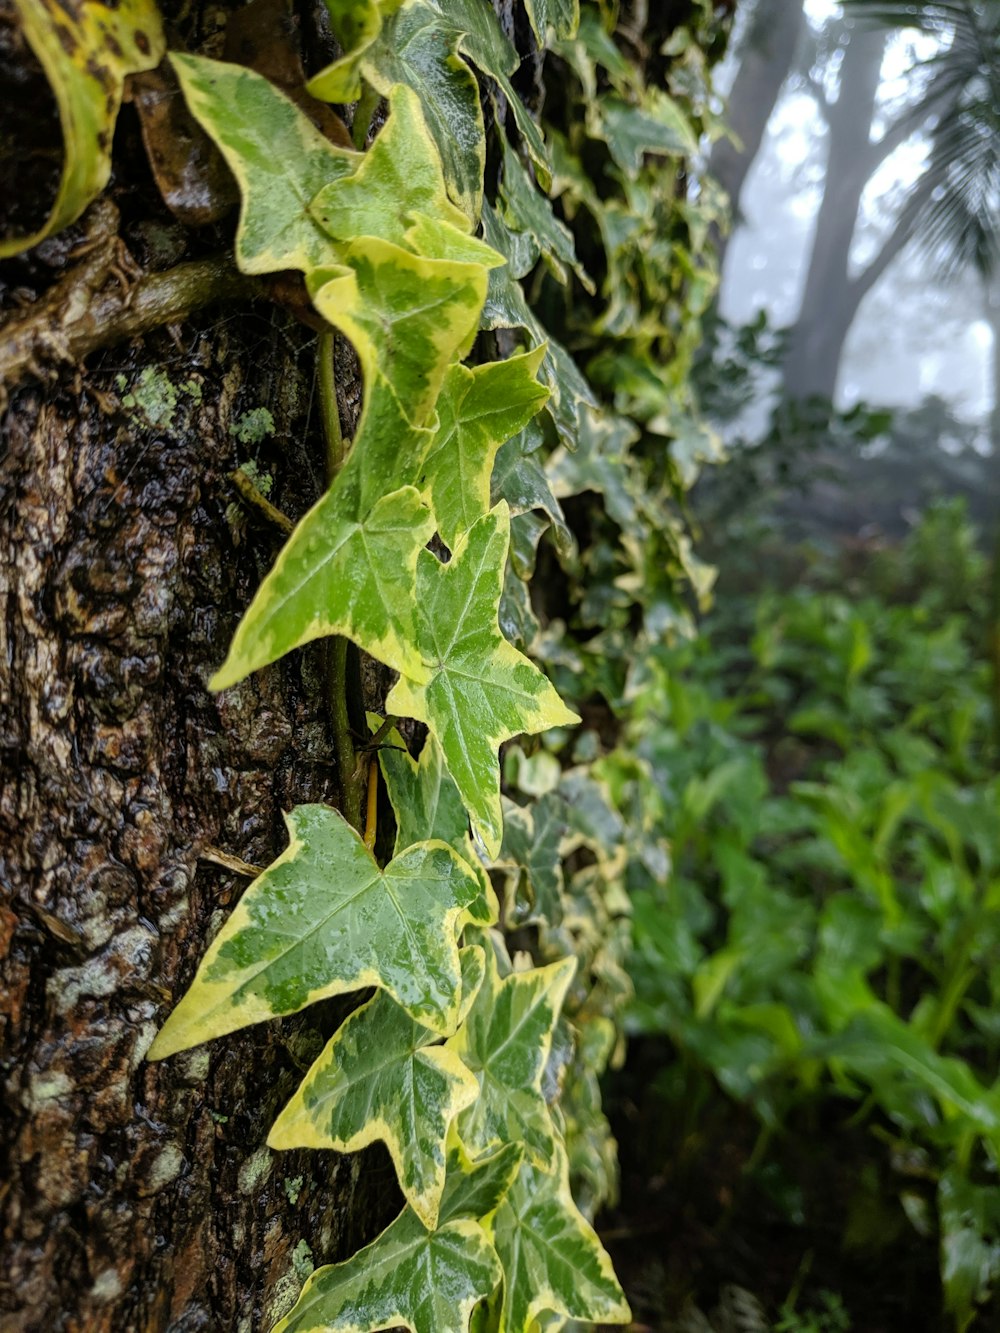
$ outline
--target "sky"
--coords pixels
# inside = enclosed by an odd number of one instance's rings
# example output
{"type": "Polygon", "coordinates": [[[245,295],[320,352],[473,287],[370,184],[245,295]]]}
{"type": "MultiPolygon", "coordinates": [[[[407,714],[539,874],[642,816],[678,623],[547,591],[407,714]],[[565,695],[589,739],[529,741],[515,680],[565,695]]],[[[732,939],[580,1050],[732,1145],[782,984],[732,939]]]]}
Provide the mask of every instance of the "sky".
{"type": "MultiPolygon", "coordinates": [[[[921,253],[909,246],[893,263],[863,302],[845,348],[837,397],[845,407],[862,399],[874,405],[914,405],[931,393],[951,401],[957,414],[971,420],[985,420],[992,400],[990,330],[980,316],[983,301],[973,275],[944,286],[934,280],[921,253]]],[[[747,181],[740,207],[747,222],[734,235],[728,249],[721,296],[722,313],[732,322],[748,322],[763,308],[777,327],[795,318],[806,267],[814,222],[823,184],[825,127],[811,98],[802,91],[787,87],[772,114],[764,144],[747,181]]],[[[851,257],[861,265],[878,241],[881,197],[915,180],[921,169],[924,147],[913,141],[892,155],[870,184],[864,200],[865,219],[851,257]]],[[[927,37],[891,41],[883,65],[879,102],[889,107],[905,93],[913,54],[927,55],[927,37]]],[[[833,0],[806,0],[809,21],[818,25],[838,13],[833,0]]]]}

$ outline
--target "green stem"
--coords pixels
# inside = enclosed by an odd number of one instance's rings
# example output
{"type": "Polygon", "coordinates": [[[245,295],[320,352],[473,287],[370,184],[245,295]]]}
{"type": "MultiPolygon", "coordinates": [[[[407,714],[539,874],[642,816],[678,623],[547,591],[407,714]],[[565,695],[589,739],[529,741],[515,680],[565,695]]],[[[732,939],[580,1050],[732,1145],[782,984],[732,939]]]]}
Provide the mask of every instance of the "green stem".
{"type": "Polygon", "coordinates": [[[331,484],[343,465],[345,453],[336,391],[335,368],[335,330],[327,329],[319,334],[317,349],[317,369],[320,405],[326,450],[327,485],[331,484]]]}
{"type": "Polygon", "coordinates": [[[356,105],[351,132],[352,138],[355,148],[359,151],[364,151],[373,115],[380,99],[380,94],[366,81],[363,85],[361,95],[356,105]]]}
{"type": "MultiPolygon", "coordinates": [[[[357,831],[362,832],[362,808],[361,787],[357,775],[357,757],[352,737],[348,701],[348,640],[340,635],[330,641],[327,651],[328,690],[337,765],[341,791],[341,806],[344,817],[357,831]]],[[[335,379],[335,331],[328,329],[320,333],[317,346],[317,375],[320,405],[326,451],[327,486],[332,485],[343,464],[345,452],[340,422],[335,379]]]]}
{"type": "Polygon", "coordinates": [[[342,814],[357,831],[362,832],[362,803],[361,786],[357,779],[357,758],[353,742],[349,715],[347,685],[348,655],[348,640],[340,635],[331,640],[328,647],[329,700],[331,709],[335,747],[341,790],[342,814]]]}

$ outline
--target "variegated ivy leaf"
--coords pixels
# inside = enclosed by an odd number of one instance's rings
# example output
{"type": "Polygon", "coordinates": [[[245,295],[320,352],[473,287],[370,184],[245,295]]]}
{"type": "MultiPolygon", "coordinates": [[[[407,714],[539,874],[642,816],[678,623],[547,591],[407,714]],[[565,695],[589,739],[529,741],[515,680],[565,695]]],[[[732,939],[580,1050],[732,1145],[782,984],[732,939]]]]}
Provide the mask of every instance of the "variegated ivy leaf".
{"type": "Polygon", "coordinates": [[[622,170],[632,177],[639,173],[644,153],[673,154],[689,159],[697,154],[697,137],[677,103],[666,93],[658,89],[647,89],[640,105],[633,105],[613,96],[604,96],[594,103],[592,132],[605,140],[615,161],[622,170]]]}
{"type": "Polygon", "coordinates": [[[473,1164],[459,1142],[454,1141],[449,1149],[446,1181],[436,1229],[430,1232],[408,1206],[375,1241],[346,1262],[322,1268],[310,1277],[295,1307],[271,1333],[371,1333],[401,1325],[415,1333],[466,1333],[474,1306],[491,1295],[502,1277],[499,1262],[481,1222],[496,1211],[515,1179],[522,1159],[521,1145],[509,1144],[492,1156],[473,1164]]]}
{"type": "Polygon", "coordinates": [[[400,83],[389,92],[389,117],[354,175],[336,180],[318,192],[311,206],[312,213],[326,231],[338,241],[347,242],[359,236],[373,236],[400,246],[405,245],[407,233],[417,213],[469,233],[469,219],[448,198],[439,154],[426,124],[417,93],[400,83]]]}
{"type": "MultiPolygon", "coordinates": [[[[477,83],[469,67],[456,55],[457,35],[443,24],[441,13],[430,0],[410,0],[384,27],[378,38],[362,53],[358,68],[375,89],[386,97],[396,84],[405,84],[417,93],[430,131],[438,147],[450,195],[472,224],[478,220],[485,166],[485,133],[477,83]]],[[[330,101],[343,101],[340,62],[319,73],[308,85],[313,95],[330,101]]]]}
{"type": "Polygon", "coordinates": [[[560,846],[567,829],[565,802],[557,794],[549,793],[527,806],[520,806],[504,798],[504,837],[497,865],[516,872],[508,905],[509,918],[519,923],[541,919],[557,925],[562,919],[563,877],[560,856],[560,846]]]}
{"type": "Polygon", "coordinates": [[[158,66],[166,47],[160,15],[154,0],[120,0],[116,3],[96,4],[81,0],[16,0],[16,10],[25,38],[45,72],[57,104],[63,140],[63,164],[57,196],[46,221],[34,234],[0,238],[0,257],[18,254],[72,223],[102,191],[110,176],[112,140],[126,76],[158,66]]]}
{"type": "Polygon", "coordinates": [[[486,977],[462,1027],[447,1044],[480,1081],[479,1098],[458,1118],[458,1135],[473,1153],[488,1152],[502,1143],[522,1142],[529,1159],[547,1168],[556,1145],[551,1118],[541,1091],[541,1080],[551,1045],[553,1031],[575,970],[575,960],[568,958],[541,968],[513,972],[501,980],[492,947],[486,949],[486,977]]]}
{"type": "Polygon", "coordinates": [[[300,521],[259,589],[238,628],[224,664],[209,683],[213,691],[228,688],[252,672],[311,640],[333,634],[345,635],[392,668],[420,676],[425,668],[414,647],[413,594],[417,557],[433,530],[433,519],[416,490],[406,486],[380,499],[364,519],[355,518],[356,507],[346,489],[334,486],[300,521]]]}
{"type": "Polygon", "coordinates": [[[552,274],[563,284],[568,280],[567,269],[573,269],[586,292],[593,293],[595,285],[577,260],[573,235],[556,216],[549,200],[534,184],[513,147],[503,139],[503,180],[501,186],[505,220],[514,230],[532,237],[552,274]]]}
{"type": "Polygon", "coordinates": [[[274,1328],[271,1333],[369,1333],[402,1327],[414,1333],[466,1333],[474,1306],[492,1293],[502,1276],[498,1258],[482,1227],[472,1219],[453,1220],[429,1232],[408,1207],[377,1239],[344,1262],[320,1268],[310,1276],[294,1308],[274,1328]]]}
{"type": "MultiPolygon", "coordinates": [[[[381,991],[344,1022],[307,1074],[301,1086],[279,1116],[267,1139],[271,1148],[333,1148],[343,1152],[357,1151],[377,1139],[384,1141],[393,1160],[400,1186],[409,1204],[426,1227],[434,1228],[445,1183],[447,1134],[455,1116],[478,1096],[478,1082],[453,1051],[435,1043],[436,1034],[412,1019],[387,993],[381,991]]],[[[463,1007],[467,1012],[484,977],[484,952],[472,946],[461,951],[463,1007]]]]}
{"type": "Polygon", "coordinates": [[[580,427],[576,448],[571,452],[563,447],[548,462],[547,472],[554,494],[561,498],[592,491],[602,494],[607,512],[621,528],[628,530],[638,522],[637,500],[638,478],[633,474],[629,451],[639,434],[633,424],[624,418],[584,410],[580,415],[580,427]]]}
{"type": "Polygon", "coordinates": [[[559,38],[572,38],[576,33],[580,18],[579,0],[525,0],[525,7],[539,46],[543,48],[547,45],[550,32],[559,38]]]}
{"type": "Polygon", "coordinates": [[[596,1234],[576,1208],[570,1191],[567,1156],[560,1144],[556,1151],[555,1169],[548,1175],[525,1162],[491,1223],[491,1231],[504,1271],[504,1291],[499,1333],[524,1333],[543,1312],[596,1323],[627,1324],[632,1319],[629,1306],[613,1272],[611,1261],[596,1234]]]}
{"type": "Polygon", "coordinates": [[[404,0],[325,0],[334,32],[345,54],[308,84],[307,89],[313,97],[332,102],[351,103],[361,95],[361,65],[367,50],[378,37],[384,20],[397,11],[404,0]]]}
{"type": "Polygon", "coordinates": [[[580,720],[563,703],[544,674],[501,636],[497,615],[509,539],[509,513],[502,503],[478,521],[455,546],[451,560],[445,564],[427,550],[418,555],[415,615],[418,647],[422,658],[422,679],[403,673],[386,701],[387,711],[425,721],[440,743],[449,771],[489,856],[497,854],[502,833],[498,747],[516,734],[533,733],[580,720]]]}
{"type": "Polygon", "coordinates": [[[574,539],[567,525],[561,505],[553,493],[546,473],[537,454],[537,444],[533,448],[532,429],[530,425],[526,430],[506,442],[496,454],[491,482],[491,500],[494,504],[502,499],[506,501],[513,516],[537,509],[544,511],[551,521],[557,547],[566,555],[574,549],[574,539]]]}
{"type": "Polygon", "coordinates": [[[516,50],[501,28],[492,6],[479,0],[436,0],[443,22],[456,37],[459,51],[471,60],[481,72],[496,83],[510,108],[519,132],[534,162],[540,178],[547,188],[550,183],[550,163],[538,126],[509,80],[521,62],[516,50]]]}
{"type": "Polygon", "coordinates": [[[462,1218],[472,1218],[482,1222],[495,1212],[516,1178],[524,1157],[523,1144],[507,1143],[492,1155],[473,1160],[454,1129],[449,1140],[446,1182],[439,1213],[439,1224],[462,1218]]]}
{"type": "MultiPolygon", "coordinates": [[[[468,816],[457,789],[446,768],[441,750],[432,733],[428,733],[418,761],[411,757],[401,736],[394,728],[389,734],[386,745],[379,750],[380,765],[396,820],[397,829],[395,843],[396,852],[423,838],[439,839],[449,844],[470,866],[480,880],[482,895],[469,909],[470,919],[483,924],[493,924],[499,918],[499,906],[489,878],[481,864],[469,834],[468,816]]],[[[377,729],[381,719],[371,717],[368,721],[377,729]]]]}
{"type": "Polygon", "coordinates": [[[471,369],[454,364],[447,373],[437,405],[438,425],[424,461],[423,478],[441,537],[449,547],[490,509],[490,479],[499,446],[526,425],[549,397],[548,391],[535,378],[546,349],[541,347],[531,352],[471,369]]]}
{"type": "Polygon", "coordinates": [[[455,1030],[461,1002],[461,971],[456,937],[463,915],[481,890],[468,865],[442,842],[419,842],[381,869],[356,832],[338,812],[322,805],[303,805],[285,816],[290,838],[289,848],[251,884],[206,954],[192,984],[156,1037],[148,1057],[155,1060],[264,1019],[293,1013],[320,999],[372,985],[387,990],[412,1018],[444,1036],[455,1030]]]}
{"type": "Polygon", "coordinates": [[[342,250],[344,271],[327,281],[309,283],[313,302],[321,314],[349,337],[358,354],[367,383],[379,372],[391,386],[413,425],[423,425],[432,411],[449,365],[466,354],[474,341],[487,288],[487,271],[481,264],[424,258],[378,238],[362,237],[342,250]]]}
{"type": "Polygon", "coordinates": [[[569,353],[548,335],[529,306],[516,279],[521,269],[518,260],[525,260],[524,237],[528,234],[513,232],[489,204],[484,204],[482,214],[485,241],[507,259],[507,265],[493,270],[489,275],[486,302],[483,309],[481,322],[484,329],[525,328],[535,346],[545,344],[546,352],[538,375],[552,395],[547,407],[563,443],[570,449],[574,448],[578,427],[578,419],[582,405],[597,405],[593,392],[569,353]]]}
{"type": "MultiPolygon", "coordinates": [[[[355,66],[378,91],[387,96],[394,84],[406,84],[417,93],[442,160],[450,194],[472,223],[478,222],[485,165],[485,134],[478,87],[469,67],[459,57],[464,56],[497,85],[511,109],[519,131],[543,181],[548,184],[549,163],[540,131],[509,80],[519,64],[519,56],[504,34],[491,7],[482,0],[411,0],[383,26],[380,36],[364,50],[355,66]]],[[[314,95],[333,101],[342,100],[344,63],[340,61],[314,78],[308,86],[314,95]]]]}
{"type": "Polygon", "coordinates": [[[310,213],[310,204],[318,192],[333,180],[352,174],[364,156],[332,145],[294,104],[264,77],[244,67],[175,52],[171,58],[190,110],[222,152],[239,185],[242,199],[235,254],[240,269],[250,275],[296,268],[306,272],[336,260],[331,239],[310,213]]]}

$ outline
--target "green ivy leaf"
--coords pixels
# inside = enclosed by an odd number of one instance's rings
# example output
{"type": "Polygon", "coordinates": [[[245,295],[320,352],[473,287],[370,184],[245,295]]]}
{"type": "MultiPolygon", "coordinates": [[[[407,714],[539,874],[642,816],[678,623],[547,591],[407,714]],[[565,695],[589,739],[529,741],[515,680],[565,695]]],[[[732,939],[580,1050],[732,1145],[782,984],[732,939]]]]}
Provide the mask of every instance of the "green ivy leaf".
{"type": "Polygon", "coordinates": [[[424,258],[383,240],[363,237],[343,250],[344,271],[311,290],[313,302],[323,316],[352,340],[368,383],[380,373],[391,386],[413,425],[423,424],[432,411],[449,365],[469,352],[475,337],[487,287],[487,273],[482,265],[424,258]]]}
{"type": "Polygon", "coordinates": [[[309,208],[317,193],[333,180],[350,175],[362,161],[362,155],[332,145],[311,123],[305,115],[267,79],[241,66],[176,53],[170,56],[191,112],[217,144],[239,184],[242,201],[236,240],[236,259],[241,270],[252,275],[295,268],[307,272],[336,260],[330,237],[314,218],[309,208]]]}
{"type": "Polygon", "coordinates": [[[486,947],[486,977],[463,1025],[447,1044],[480,1081],[479,1099],[460,1115],[457,1128],[462,1141],[476,1154],[488,1151],[503,1143],[522,1142],[529,1159],[543,1166],[549,1163],[556,1146],[551,1118],[541,1091],[541,1082],[559,1012],[576,968],[575,960],[568,958],[544,967],[513,973],[501,980],[492,948],[486,947]]]}
{"type": "Polygon", "coordinates": [[[390,89],[388,120],[353,175],[339,178],[318,191],[310,208],[318,223],[337,240],[346,243],[360,236],[372,236],[403,247],[407,242],[407,234],[417,214],[423,214],[467,233],[470,229],[469,219],[448,199],[440,157],[426,125],[419,98],[412,89],[401,83],[390,89]]]}
{"type": "Polygon", "coordinates": [[[611,1261],[593,1230],[576,1208],[570,1191],[568,1165],[564,1148],[557,1147],[555,1169],[549,1174],[524,1164],[490,1225],[494,1241],[504,1269],[504,1294],[499,1333],[522,1333],[542,1311],[596,1323],[627,1324],[632,1319],[629,1306],[613,1272],[611,1261]]]}
{"type": "Polygon", "coordinates": [[[562,441],[571,450],[575,444],[581,405],[597,405],[593,392],[571,356],[562,346],[548,335],[529,307],[516,277],[525,258],[523,234],[509,229],[496,210],[484,203],[482,217],[485,240],[508,260],[507,265],[493,270],[489,275],[487,294],[481,321],[483,329],[524,328],[535,346],[544,344],[547,350],[540,369],[540,379],[550,390],[552,396],[547,406],[562,441]]]}
{"type": "Polygon", "coordinates": [[[579,0],[525,0],[525,7],[539,46],[543,49],[547,45],[550,31],[558,38],[572,38],[576,33],[580,18],[579,0]]]}
{"type": "MultiPolygon", "coordinates": [[[[445,1182],[447,1133],[454,1118],[478,1096],[478,1082],[452,1050],[434,1043],[436,1034],[414,1020],[388,995],[382,991],[343,1022],[271,1129],[267,1142],[275,1149],[331,1147],[345,1153],[359,1150],[377,1139],[385,1142],[393,1161],[406,1200],[426,1227],[435,1227],[445,1182]]],[[[471,1006],[484,976],[484,950],[472,947],[461,950],[463,1007],[471,1006]]]]}
{"type": "Polygon", "coordinates": [[[313,97],[333,102],[351,103],[360,97],[362,88],[361,68],[367,51],[379,36],[384,21],[399,9],[404,0],[325,0],[334,32],[346,54],[306,85],[313,97]]]}
{"type": "Polygon", "coordinates": [[[517,881],[526,880],[526,886],[516,881],[513,889],[526,889],[527,907],[518,911],[515,902],[509,905],[509,916],[520,923],[542,919],[555,926],[562,920],[563,910],[562,902],[563,878],[559,848],[567,830],[565,802],[559,797],[550,793],[528,806],[520,806],[504,798],[504,837],[497,865],[518,871],[517,881]]]}
{"type": "Polygon", "coordinates": [[[552,490],[545,470],[539,461],[535,450],[527,447],[529,432],[525,431],[506,442],[496,454],[491,482],[491,500],[493,504],[505,499],[513,517],[536,509],[544,511],[552,523],[557,547],[565,554],[571,554],[575,545],[574,539],[567,525],[561,505],[552,490]]]}
{"type": "MultiPolygon", "coordinates": [[[[411,0],[383,26],[378,38],[363,52],[359,68],[375,89],[386,97],[396,84],[405,84],[417,93],[427,125],[437,145],[451,197],[473,225],[478,220],[485,166],[485,135],[478,86],[470,68],[456,56],[457,34],[445,25],[438,9],[426,0],[411,0]]],[[[320,72],[307,86],[314,96],[330,101],[344,101],[342,74],[337,63],[320,72]]]]}
{"type": "Polygon", "coordinates": [[[424,461],[423,478],[440,535],[449,547],[490,509],[490,481],[496,454],[501,444],[523,428],[548,398],[548,392],[535,378],[546,349],[540,347],[534,351],[471,369],[456,364],[448,370],[437,405],[438,425],[424,461]]]}
{"type": "Polygon", "coordinates": [[[411,757],[399,733],[393,729],[388,738],[388,745],[379,751],[380,764],[397,825],[395,844],[396,853],[415,842],[424,839],[440,839],[453,848],[469,865],[480,881],[482,894],[469,909],[473,919],[486,926],[495,923],[499,916],[499,906],[489,878],[482,866],[469,834],[468,816],[455,784],[447,772],[441,750],[432,733],[428,733],[417,762],[411,757]]]}
{"type": "Polygon", "coordinates": [[[387,711],[425,721],[440,743],[449,771],[489,855],[496,855],[502,835],[498,747],[513,736],[577,722],[579,717],[567,709],[544,674],[502,637],[496,620],[509,541],[509,513],[502,503],[478,521],[456,545],[451,560],[445,565],[427,550],[418,555],[415,616],[418,646],[422,657],[422,680],[403,673],[386,701],[387,711]]]}
{"type": "Polygon", "coordinates": [[[641,168],[643,155],[648,152],[666,155],[679,155],[690,159],[697,154],[697,137],[677,103],[667,94],[654,88],[645,92],[641,105],[632,105],[615,96],[603,96],[595,106],[599,112],[594,128],[606,142],[614,160],[623,171],[635,177],[641,168]]]}
{"type": "Polygon", "coordinates": [[[397,825],[395,852],[425,838],[441,839],[463,855],[468,843],[468,817],[457,788],[447,772],[440,747],[432,734],[428,734],[418,760],[412,758],[398,732],[392,731],[388,739],[388,746],[379,751],[380,764],[397,825]]]}
{"type": "Polygon", "coordinates": [[[502,1277],[498,1258],[482,1227],[472,1219],[453,1220],[429,1232],[409,1207],[374,1241],[343,1263],[323,1267],[311,1275],[291,1312],[275,1326],[271,1333],[373,1333],[402,1326],[414,1333],[466,1333],[473,1307],[492,1292],[502,1277]]]}
{"type": "Polygon", "coordinates": [[[575,272],[585,290],[592,294],[595,286],[577,259],[572,233],[556,216],[548,199],[536,187],[512,146],[505,138],[503,144],[503,180],[501,186],[505,219],[514,230],[532,237],[553,276],[564,285],[568,280],[567,268],[575,272]]]}
{"type": "Polygon", "coordinates": [[[407,486],[382,498],[364,519],[356,518],[354,498],[345,487],[335,486],[300,521],[259,590],[238,628],[224,664],[209,683],[213,691],[228,688],[252,672],[311,640],[333,634],[345,635],[392,668],[420,676],[423,662],[414,648],[413,601],[417,556],[433,531],[433,519],[416,490],[407,486]]]}
{"type": "Polygon", "coordinates": [[[518,68],[520,60],[514,47],[502,30],[492,7],[480,0],[438,0],[443,23],[457,39],[458,50],[472,61],[480,71],[497,84],[512,112],[519,132],[535,164],[543,184],[547,188],[551,181],[549,160],[538,126],[510,82],[510,77],[518,68]]]}
{"type": "Polygon", "coordinates": [[[264,1019],[293,1013],[320,999],[369,986],[385,988],[413,1019],[443,1036],[455,1030],[461,999],[461,974],[456,933],[481,887],[467,864],[442,842],[417,843],[381,869],[361,840],[338,812],[322,805],[302,805],[285,817],[290,839],[289,848],[251,884],[206,954],[193,982],[154,1041],[148,1057],[155,1060],[264,1019]]]}
{"type": "Polygon", "coordinates": [[[96,4],[81,0],[16,0],[16,7],[25,38],[45,72],[57,104],[63,139],[64,162],[56,198],[47,221],[32,235],[0,238],[0,258],[18,254],[72,223],[103,190],[111,171],[111,143],[127,75],[155,68],[164,54],[165,41],[159,12],[153,0],[123,0],[118,4],[96,4]]]}
{"type": "Polygon", "coordinates": [[[507,1143],[491,1156],[483,1157],[473,1161],[458,1136],[453,1131],[449,1149],[446,1181],[439,1214],[439,1224],[466,1217],[482,1221],[494,1213],[510,1189],[523,1161],[523,1146],[518,1143],[507,1143]]]}
{"type": "Polygon", "coordinates": [[[561,448],[549,461],[547,471],[553,492],[561,499],[591,490],[603,496],[607,512],[622,529],[629,530],[639,522],[636,498],[637,481],[630,468],[629,449],[638,437],[635,427],[624,418],[584,410],[580,415],[580,428],[576,447],[572,452],[561,448]]]}

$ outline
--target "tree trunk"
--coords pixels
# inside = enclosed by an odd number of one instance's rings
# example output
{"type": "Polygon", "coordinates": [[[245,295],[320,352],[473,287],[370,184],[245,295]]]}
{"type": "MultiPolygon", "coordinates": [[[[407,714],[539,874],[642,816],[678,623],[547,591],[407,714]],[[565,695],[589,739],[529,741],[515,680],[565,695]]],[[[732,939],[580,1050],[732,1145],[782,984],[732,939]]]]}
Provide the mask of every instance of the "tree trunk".
{"type": "MultiPolygon", "coordinates": [[[[204,857],[211,847],[262,866],[286,846],[281,813],[301,801],[337,800],[320,647],[293,656],[217,697],[204,686],[282,537],[240,504],[227,473],[248,460],[274,477],[273,501],[293,518],[305,511],[323,485],[318,416],[313,406],[313,335],[281,311],[244,304],[99,355],[47,385],[17,389],[6,414],[0,473],[0,974],[2,1206],[1,1333],[186,1333],[266,1329],[291,1304],[312,1264],[343,1258],[374,1236],[397,1209],[395,1182],[381,1149],[348,1159],[329,1152],[271,1153],[264,1140],[276,1113],[349,1004],[316,1005],[305,1017],[259,1026],[154,1066],[143,1055],[247,880],[204,857]],[[274,437],[256,443],[249,411],[264,406],[274,418],[274,437]]],[[[19,260],[3,270],[20,283],[36,269],[19,260]]],[[[356,403],[359,386],[347,373],[339,388],[356,403]]]]}
{"type": "MultiPolygon", "coordinates": [[[[735,224],[745,179],[759,151],[770,116],[793,62],[804,26],[802,0],[757,0],[742,46],[739,65],[726,107],[727,124],[736,136],[736,142],[727,137],[717,140],[709,157],[709,172],[727,191],[735,224]]],[[[720,268],[724,259],[726,238],[721,235],[717,240],[720,268]]]]}
{"type": "Polygon", "coordinates": [[[793,399],[815,395],[833,398],[844,344],[860,302],[871,285],[869,270],[854,280],[850,275],[850,252],[864,190],[878,156],[869,139],[885,43],[884,32],[858,29],[852,32],[844,54],[836,102],[826,110],[829,144],[823,196],[819,209],[800,310],[790,334],[788,354],[784,369],[785,391],[793,399]]]}

